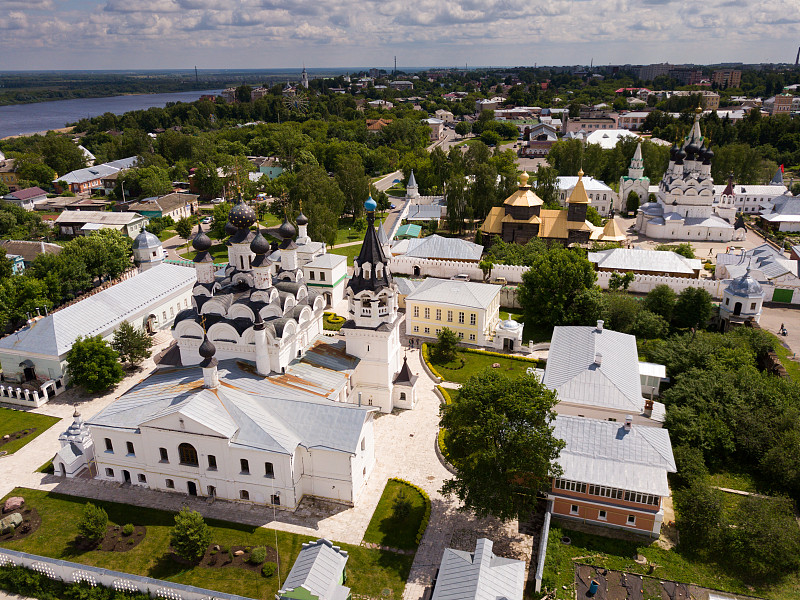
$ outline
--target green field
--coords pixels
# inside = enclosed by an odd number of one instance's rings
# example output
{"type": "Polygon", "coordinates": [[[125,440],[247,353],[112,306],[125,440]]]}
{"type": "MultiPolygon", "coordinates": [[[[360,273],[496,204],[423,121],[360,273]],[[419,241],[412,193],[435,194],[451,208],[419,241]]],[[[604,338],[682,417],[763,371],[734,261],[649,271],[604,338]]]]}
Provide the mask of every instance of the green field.
{"type": "MultiPolygon", "coordinates": [[[[273,598],[278,589],[278,577],[265,578],[260,573],[233,567],[214,568],[186,566],[175,562],[168,551],[170,530],[174,522],[174,513],[115,503],[95,502],[106,510],[112,523],[119,525],[131,523],[148,527],[143,541],[128,552],[85,551],[76,546],[77,526],[86,499],[39,491],[17,488],[9,495],[24,496],[27,505],[36,508],[42,519],[42,526],[28,538],[2,543],[5,547],[21,551],[231,593],[264,600],[273,598]]],[[[391,598],[401,598],[413,557],[342,544],[349,553],[347,584],[354,593],[379,598],[385,590],[391,590],[391,598]]],[[[275,530],[220,521],[208,520],[212,530],[211,542],[225,548],[233,546],[275,546],[275,530]]],[[[315,535],[300,535],[277,532],[281,581],[285,579],[304,542],[315,539],[315,535]]]]}
{"type": "Polygon", "coordinates": [[[0,451],[4,451],[11,454],[18,450],[34,439],[55,424],[61,420],[58,418],[20,410],[16,410],[5,408],[0,408],[0,438],[6,435],[12,435],[18,432],[35,428],[29,435],[24,435],[18,439],[14,439],[0,446],[0,451]]]}
{"type": "Polygon", "coordinates": [[[579,558],[579,562],[632,573],[647,574],[648,566],[636,564],[633,558],[640,553],[657,566],[652,574],[656,578],[694,584],[718,590],[778,600],[800,600],[800,577],[796,574],[768,587],[751,587],[736,577],[735,573],[727,572],[715,563],[696,556],[691,556],[675,550],[664,550],[655,544],[649,545],[639,544],[578,532],[555,526],[550,529],[543,581],[543,589],[555,590],[557,599],[575,600],[573,558],[579,558]],[[570,545],[561,542],[562,535],[570,537],[570,545]]]}
{"type": "MultiPolygon", "coordinates": [[[[215,263],[223,262],[227,263],[228,259],[228,251],[227,246],[223,243],[213,244],[210,251],[215,263]]],[[[191,251],[180,253],[180,256],[185,259],[190,260],[194,259],[196,252],[192,250],[191,251]]]]}
{"type": "Polygon", "coordinates": [[[387,547],[403,549],[413,549],[417,548],[416,536],[425,512],[425,500],[419,492],[407,484],[398,481],[388,480],[385,488],[366,531],[364,535],[364,541],[379,544],[387,547]],[[407,516],[400,518],[394,514],[393,506],[396,499],[401,492],[410,503],[410,510],[407,516]]]}
{"type": "Polygon", "coordinates": [[[487,368],[491,368],[497,362],[501,367],[494,369],[505,374],[517,376],[524,375],[529,367],[537,367],[538,363],[531,361],[480,353],[459,351],[457,360],[446,363],[440,363],[432,361],[434,367],[446,380],[464,384],[472,376],[487,368]]]}
{"type": "Polygon", "coordinates": [[[333,254],[343,255],[347,257],[347,262],[348,266],[353,266],[353,260],[360,252],[362,244],[358,244],[356,245],[346,246],[338,248],[329,249],[329,252],[333,254]]]}

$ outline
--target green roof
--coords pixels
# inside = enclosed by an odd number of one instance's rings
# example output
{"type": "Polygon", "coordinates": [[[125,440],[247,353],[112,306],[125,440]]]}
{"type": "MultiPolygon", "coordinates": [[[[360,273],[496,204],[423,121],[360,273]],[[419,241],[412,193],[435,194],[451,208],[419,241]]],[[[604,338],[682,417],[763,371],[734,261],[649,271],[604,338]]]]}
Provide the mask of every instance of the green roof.
{"type": "Polygon", "coordinates": [[[405,224],[400,227],[397,232],[396,237],[399,238],[417,238],[421,235],[422,227],[419,225],[409,224],[405,224]]]}

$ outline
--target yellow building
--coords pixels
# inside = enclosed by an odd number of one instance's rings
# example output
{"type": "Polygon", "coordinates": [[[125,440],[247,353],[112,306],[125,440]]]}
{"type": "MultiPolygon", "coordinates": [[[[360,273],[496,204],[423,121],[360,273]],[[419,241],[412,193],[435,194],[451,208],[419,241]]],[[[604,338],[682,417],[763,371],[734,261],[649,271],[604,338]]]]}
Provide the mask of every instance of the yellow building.
{"type": "Polygon", "coordinates": [[[427,278],[406,297],[406,334],[410,337],[435,339],[445,326],[454,331],[463,342],[470,345],[483,346],[509,350],[519,350],[521,345],[523,324],[515,321],[501,321],[499,317],[501,286],[467,281],[427,278]]]}
{"type": "Polygon", "coordinates": [[[8,187],[12,191],[16,191],[18,187],[18,178],[15,169],[15,159],[5,159],[1,153],[0,155],[0,181],[8,187]]]}

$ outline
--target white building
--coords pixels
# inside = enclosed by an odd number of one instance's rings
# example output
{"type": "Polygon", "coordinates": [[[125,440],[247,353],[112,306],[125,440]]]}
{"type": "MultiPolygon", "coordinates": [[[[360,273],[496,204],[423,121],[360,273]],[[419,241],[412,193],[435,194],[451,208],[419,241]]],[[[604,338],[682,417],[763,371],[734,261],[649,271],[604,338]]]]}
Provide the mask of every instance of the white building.
{"type": "Polygon", "coordinates": [[[734,251],[717,255],[716,260],[715,279],[722,280],[739,278],[747,273],[761,285],[764,290],[766,301],[791,304],[800,304],[800,261],[788,258],[781,252],[769,244],[765,243],[753,249],[738,253],[734,251]]]}
{"type": "MultiPolygon", "coordinates": [[[[603,182],[592,177],[583,175],[582,181],[591,205],[595,208],[600,215],[604,216],[608,216],[613,206],[616,202],[617,195],[615,191],[603,182]]],[[[559,203],[563,206],[567,206],[567,200],[571,195],[579,179],[577,176],[558,176],[558,183],[559,203]]]]}
{"type": "Polygon", "coordinates": [[[631,192],[635,192],[639,200],[639,205],[649,202],[649,195],[650,179],[644,176],[644,168],[641,147],[641,143],[639,143],[630,164],[627,176],[621,176],[619,184],[619,193],[617,194],[613,208],[618,213],[623,212],[627,212],[627,199],[631,192]]]}
{"type": "Polygon", "coordinates": [[[700,113],[698,111],[691,131],[681,147],[673,146],[667,171],[658,187],[657,201],[642,204],[637,215],[636,228],[639,233],[651,238],[678,240],[726,242],[736,239],[743,239],[745,232],[744,228],[736,229],[714,209],[714,188],[711,173],[711,164],[714,154],[706,145],[706,140],[701,134],[699,122],[700,113]]]}
{"type": "Polygon", "coordinates": [[[775,199],[787,193],[787,187],[781,182],[762,185],[734,184],[731,176],[727,185],[714,185],[714,203],[718,206],[733,206],[736,211],[747,214],[757,214],[762,212],[766,206],[770,206],[775,199]]]}
{"type": "Polygon", "coordinates": [[[749,268],[744,274],[732,280],[724,290],[719,313],[724,328],[728,328],[732,324],[740,324],[750,319],[756,322],[760,320],[765,293],[761,285],[751,276],[749,268]]]}
{"type": "Polygon", "coordinates": [[[143,229],[134,240],[132,245],[133,257],[134,262],[141,272],[162,264],[164,257],[164,253],[162,244],[158,237],[143,229]]]}
{"type": "Polygon", "coordinates": [[[12,192],[3,197],[4,201],[14,204],[27,211],[33,211],[37,205],[47,201],[47,192],[38,187],[31,187],[12,192]]]}
{"type": "MultiPolygon", "coordinates": [[[[448,548],[444,549],[431,600],[486,600],[490,599],[523,600],[525,582],[525,561],[506,558],[496,555],[493,551],[493,542],[485,537],[477,540],[475,551],[470,552],[448,548]]],[[[532,570],[536,566],[531,564],[532,570]]]]}
{"type": "Polygon", "coordinates": [[[422,122],[429,126],[431,131],[430,136],[430,141],[436,141],[440,140],[443,134],[444,130],[444,121],[440,119],[436,118],[429,118],[422,121],[422,122]]]}
{"type": "Polygon", "coordinates": [[[345,282],[347,277],[347,260],[346,256],[327,253],[303,265],[303,271],[307,286],[321,293],[325,300],[326,307],[335,307],[344,297],[345,282]]]}
{"type": "Polygon", "coordinates": [[[784,195],[776,198],[771,202],[770,206],[761,213],[761,220],[764,227],[774,231],[787,232],[800,232],[800,199],[789,195],[784,195]]]}
{"type": "Polygon", "coordinates": [[[171,327],[179,313],[190,306],[195,276],[194,270],[182,266],[161,264],[45,316],[34,317],[25,327],[0,340],[0,362],[3,367],[3,381],[0,385],[0,398],[1,402],[34,407],[41,405],[54,395],[61,393],[68,382],[66,356],[78,336],[100,336],[110,342],[116,329],[124,320],[138,328],[153,332],[171,327]]]}
{"type": "Polygon", "coordinates": [[[604,149],[614,149],[621,138],[628,137],[639,137],[625,129],[608,129],[604,130],[597,130],[587,134],[585,138],[587,144],[598,144],[604,149]]]}

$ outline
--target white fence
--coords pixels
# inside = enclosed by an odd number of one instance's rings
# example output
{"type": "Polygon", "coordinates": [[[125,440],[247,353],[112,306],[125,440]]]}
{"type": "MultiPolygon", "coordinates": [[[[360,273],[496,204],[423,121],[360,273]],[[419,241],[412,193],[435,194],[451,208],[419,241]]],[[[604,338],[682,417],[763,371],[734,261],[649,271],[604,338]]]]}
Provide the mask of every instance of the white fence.
{"type": "MultiPolygon", "coordinates": [[[[700,279],[660,276],[635,274],[634,280],[628,288],[628,292],[647,293],[659,285],[667,285],[677,293],[679,293],[685,289],[691,287],[705,289],[713,298],[718,299],[722,297],[722,292],[731,280],[717,280],[698,278],[700,279]]],[[[609,281],[613,273],[612,272],[597,272],[597,285],[604,289],[608,289],[609,281]]]]}
{"type": "Polygon", "coordinates": [[[146,594],[154,598],[163,598],[169,600],[252,600],[246,597],[130,574],[20,552],[3,548],[0,552],[0,566],[20,566],[37,572],[55,580],[60,580],[67,584],[85,582],[94,587],[98,585],[122,592],[146,594]]]}

